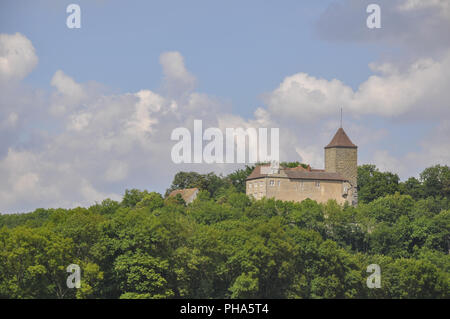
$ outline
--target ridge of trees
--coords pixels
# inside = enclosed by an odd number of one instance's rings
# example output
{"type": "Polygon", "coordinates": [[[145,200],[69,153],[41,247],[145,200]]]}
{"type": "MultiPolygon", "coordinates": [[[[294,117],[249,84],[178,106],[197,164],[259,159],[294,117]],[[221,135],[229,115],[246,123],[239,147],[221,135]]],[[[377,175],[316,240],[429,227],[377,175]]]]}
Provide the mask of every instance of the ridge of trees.
{"type": "Polygon", "coordinates": [[[61,209],[40,209],[24,214],[0,215],[0,298],[450,298],[450,222],[449,167],[438,165],[425,169],[418,178],[400,182],[396,174],[381,172],[373,165],[363,165],[358,168],[359,198],[361,203],[356,207],[337,204],[334,200],[321,204],[308,199],[299,203],[267,199],[255,200],[245,195],[245,179],[254,168],[246,167],[226,176],[181,172],[176,175],[168,191],[181,188],[197,187],[201,190],[193,203],[186,204],[180,196],[164,198],[160,193],[134,189],[126,190],[121,202],[106,199],[87,208],[61,209]],[[366,287],[367,267],[370,263],[381,266],[381,289],[370,289],[366,287]],[[78,264],[81,269],[81,289],[69,289],[66,285],[68,264],[78,264]]]}

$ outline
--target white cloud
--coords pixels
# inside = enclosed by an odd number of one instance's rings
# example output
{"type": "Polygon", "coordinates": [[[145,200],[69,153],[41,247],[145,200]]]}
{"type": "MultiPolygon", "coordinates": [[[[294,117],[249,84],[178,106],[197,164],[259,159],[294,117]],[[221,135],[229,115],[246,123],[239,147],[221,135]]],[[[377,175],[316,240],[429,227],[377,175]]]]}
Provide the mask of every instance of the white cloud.
{"type": "Polygon", "coordinates": [[[128,166],[126,163],[119,161],[113,160],[110,164],[105,174],[105,178],[107,181],[114,182],[120,181],[127,177],[128,171],[128,166]]]}
{"type": "MultiPolygon", "coordinates": [[[[176,51],[160,55],[165,77],[164,82],[182,95],[172,96],[172,92],[162,95],[150,90],[143,90],[133,93],[115,94],[104,94],[97,86],[90,83],[79,83],[61,70],[56,71],[51,81],[55,91],[50,95],[48,103],[43,103],[48,109],[36,110],[45,115],[50,114],[51,131],[37,131],[27,126],[25,132],[16,134],[37,134],[44,137],[24,148],[9,146],[9,151],[0,160],[0,174],[3,178],[0,182],[0,211],[5,212],[30,210],[39,207],[72,207],[76,205],[86,206],[108,197],[118,200],[126,187],[149,188],[162,191],[167,187],[174,174],[181,169],[195,169],[191,167],[175,165],[170,158],[171,143],[170,136],[172,129],[182,126],[189,128],[194,119],[203,119],[205,126],[218,126],[217,118],[223,102],[204,94],[192,91],[194,78],[184,67],[182,56],[176,51]]],[[[13,124],[20,120],[21,113],[8,117],[6,122],[0,125],[13,124]]],[[[14,100],[20,100],[19,96],[10,96],[14,100]]],[[[26,103],[30,112],[31,101],[26,103]]],[[[212,166],[205,170],[215,170],[212,166]]],[[[40,127],[39,123],[35,121],[35,126],[40,127]]]]}
{"type": "Polygon", "coordinates": [[[285,117],[292,117],[302,122],[306,122],[326,116],[335,111],[339,105],[348,105],[352,99],[354,94],[352,89],[336,79],[329,81],[325,79],[319,79],[304,73],[300,73],[286,77],[277,89],[266,95],[265,101],[268,106],[269,111],[274,115],[285,117]]]}
{"type": "Polygon", "coordinates": [[[20,33],[17,33],[12,35],[6,34],[0,34],[0,80],[6,81],[13,80],[20,80],[30,73],[37,63],[38,59],[35,53],[35,50],[30,40],[20,33]]]}
{"type": "MultiPolygon", "coordinates": [[[[14,140],[27,139],[27,143],[14,143],[8,138],[0,141],[5,152],[0,154],[0,211],[5,212],[30,210],[39,207],[72,207],[78,205],[87,206],[108,197],[119,200],[125,188],[144,188],[162,191],[168,186],[175,173],[180,170],[228,172],[238,167],[234,165],[175,165],[169,158],[173,144],[169,135],[175,127],[186,127],[192,130],[193,119],[203,119],[203,129],[210,127],[228,128],[249,127],[280,128],[280,160],[285,161],[301,160],[317,168],[323,167],[323,148],[331,139],[338,126],[338,121],[329,118],[337,118],[339,105],[345,109],[345,128],[352,140],[360,146],[370,145],[386,138],[389,132],[356,122],[353,117],[377,116],[382,119],[407,115],[424,109],[434,121],[445,116],[449,98],[450,54],[440,59],[418,59],[406,69],[395,64],[371,64],[374,74],[355,91],[341,81],[320,79],[303,72],[286,77],[275,90],[266,95],[267,108],[259,106],[249,120],[226,111],[229,105],[212,96],[194,91],[195,78],[186,68],[181,54],[177,52],[162,53],[160,60],[163,70],[166,92],[156,92],[147,89],[121,94],[106,94],[93,83],[79,83],[61,70],[56,71],[51,81],[54,90],[48,99],[35,93],[22,94],[22,90],[10,90],[0,86],[0,93],[9,92],[0,101],[1,129],[13,130],[14,140]],[[45,130],[49,122],[52,130],[45,130]]],[[[448,145],[449,127],[448,122],[424,141],[423,152],[409,153],[403,157],[393,156],[384,150],[373,149],[373,160],[383,168],[392,169],[402,164],[406,173],[411,172],[413,166],[403,165],[405,160],[425,165],[434,164],[433,159],[449,163],[448,145]]]]}
{"type": "Polygon", "coordinates": [[[60,93],[74,99],[78,100],[82,99],[85,95],[82,86],[77,83],[71,78],[62,71],[58,69],[55,73],[51,80],[51,85],[55,87],[58,91],[60,93]]]}
{"type": "Polygon", "coordinates": [[[50,111],[53,115],[60,115],[64,114],[82,103],[88,97],[86,91],[83,86],[75,82],[72,78],[67,76],[62,70],[56,71],[51,80],[51,85],[56,88],[56,92],[53,93],[52,97],[52,101],[50,111]]]}
{"type": "Polygon", "coordinates": [[[148,133],[152,133],[153,129],[158,122],[157,113],[162,110],[167,102],[163,97],[151,91],[147,90],[142,90],[135,94],[138,100],[135,107],[135,111],[131,119],[127,121],[127,126],[128,132],[132,135],[144,137],[148,133]]]}
{"type": "Polygon", "coordinates": [[[310,165],[314,168],[323,168],[324,166],[324,161],[323,157],[324,155],[323,147],[320,146],[316,144],[314,145],[310,145],[303,147],[297,147],[295,150],[299,157],[299,161],[303,163],[306,163],[310,165]]]}
{"type": "Polygon", "coordinates": [[[418,173],[417,168],[422,167],[423,168],[438,164],[449,165],[450,161],[450,119],[443,119],[436,128],[420,141],[420,149],[416,151],[410,152],[401,159],[402,164],[407,164],[407,171],[410,172],[418,173]]]}
{"type": "Polygon", "coordinates": [[[406,168],[404,164],[403,166],[401,160],[393,156],[386,150],[376,150],[373,155],[373,163],[382,171],[387,171],[399,174],[400,175],[404,175],[406,168]]]}
{"type": "Polygon", "coordinates": [[[386,117],[394,117],[420,111],[420,116],[439,118],[443,115],[449,114],[447,102],[450,98],[450,51],[439,61],[428,59],[420,59],[411,64],[406,70],[401,71],[391,64],[370,64],[373,70],[382,73],[378,75],[372,75],[354,91],[347,85],[336,79],[329,80],[319,79],[304,73],[299,73],[285,78],[278,88],[266,95],[265,100],[272,115],[289,118],[294,118],[298,121],[305,122],[326,118],[331,114],[335,114],[339,106],[343,106],[348,111],[346,115],[378,115],[386,117]],[[423,114],[422,110],[426,110],[427,114],[423,114]]]}
{"type": "Polygon", "coordinates": [[[81,131],[89,125],[89,122],[92,116],[92,114],[85,112],[84,113],[74,114],[70,116],[70,121],[68,127],[69,130],[81,131]]]}
{"type": "Polygon", "coordinates": [[[161,54],[160,58],[160,62],[162,66],[164,76],[164,80],[166,88],[168,92],[169,96],[175,97],[179,97],[185,94],[190,92],[194,89],[196,81],[195,77],[188,72],[184,64],[184,58],[179,52],[173,51],[161,54]]]}
{"type": "Polygon", "coordinates": [[[400,11],[416,11],[424,9],[434,9],[445,18],[450,19],[450,2],[447,0],[405,0],[397,6],[400,11]]]}
{"type": "Polygon", "coordinates": [[[19,116],[18,115],[16,112],[12,112],[7,115],[7,117],[1,122],[0,123],[0,129],[4,128],[8,129],[10,128],[14,128],[17,124],[19,116]]]}

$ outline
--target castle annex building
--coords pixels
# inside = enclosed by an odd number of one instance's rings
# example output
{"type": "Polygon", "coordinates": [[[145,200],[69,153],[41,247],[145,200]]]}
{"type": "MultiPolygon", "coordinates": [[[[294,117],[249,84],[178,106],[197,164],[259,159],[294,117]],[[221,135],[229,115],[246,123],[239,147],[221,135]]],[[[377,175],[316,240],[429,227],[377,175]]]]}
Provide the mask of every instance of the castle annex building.
{"type": "Polygon", "coordinates": [[[325,169],[313,169],[310,167],[305,168],[301,166],[293,168],[283,168],[271,169],[269,165],[257,166],[249,176],[246,181],[246,194],[258,199],[265,197],[288,201],[295,201],[299,202],[307,198],[321,202],[325,202],[330,199],[334,199],[340,204],[347,202],[352,205],[357,205],[357,146],[353,144],[341,126],[329,144],[324,148],[325,152],[325,169]]]}

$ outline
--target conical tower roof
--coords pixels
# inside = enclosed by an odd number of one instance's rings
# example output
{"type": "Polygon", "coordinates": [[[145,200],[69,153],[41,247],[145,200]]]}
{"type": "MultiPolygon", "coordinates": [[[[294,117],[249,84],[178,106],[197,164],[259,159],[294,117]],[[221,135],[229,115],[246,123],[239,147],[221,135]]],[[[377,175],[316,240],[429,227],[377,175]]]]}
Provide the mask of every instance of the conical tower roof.
{"type": "Polygon", "coordinates": [[[338,130],[331,141],[325,148],[341,147],[350,148],[357,148],[357,146],[351,142],[351,141],[345,132],[342,127],[338,129],[338,130]]]}

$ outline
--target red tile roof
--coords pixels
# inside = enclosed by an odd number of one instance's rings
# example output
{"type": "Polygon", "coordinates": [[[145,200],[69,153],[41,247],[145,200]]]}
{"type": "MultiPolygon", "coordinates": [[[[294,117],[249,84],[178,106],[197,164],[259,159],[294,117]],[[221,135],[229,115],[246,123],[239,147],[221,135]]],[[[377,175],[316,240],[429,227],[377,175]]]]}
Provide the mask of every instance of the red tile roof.
{"type": "Polygon", "coordinates": [[[307,168],[302,167],[304,166],[299,165],[299,166],[291,168],[285,168],[285,171],[289,170],[290,171],[310,171],[312,170],[310,166],[309,167],[309,164],[307,168]]]}
{"type": "MultiPolygon", "coordinates": [[[[342,176],[338,173],[328,172],[323,171],[325,170],[312,170],[310,171],[306,169],[302,170],[286,169],[284,171],[288,178],[295,179],[302,179],[323,180],[346,181],[348,180],[342,176]]],[[[261,166],[256,166],[252,173],[247,177],[247,180],[251,180],[266,177],[271,175],[261,173],[261,166]]]]}
{"type": "Polygon", "coordinates": [[[169,195],[169,197],[175,196],[179,193],[182,197],[184,201],[188,202],[188,201],[194,193],[198,191],[198,188],[190,188],[188,189],[180,189],[172,191],[169,195]]]}
{"type": "Polygon", "coordinates": [[[357,146],[351,142],[351,141],[343,129],[344,128],[339,128],[338,130],[331,141],[325,148],[340,147],[353,148],[357,148],[357,146]]]}
{"type": "Polygon", "coordinates": [[[302,179],[323,180],[329,180],[342,181],[346,181],[347,179],[342,176],[338,173],[328,172],[306,171],[285,171],[286,175],[290,178],[295,179],[302,179]]]}

